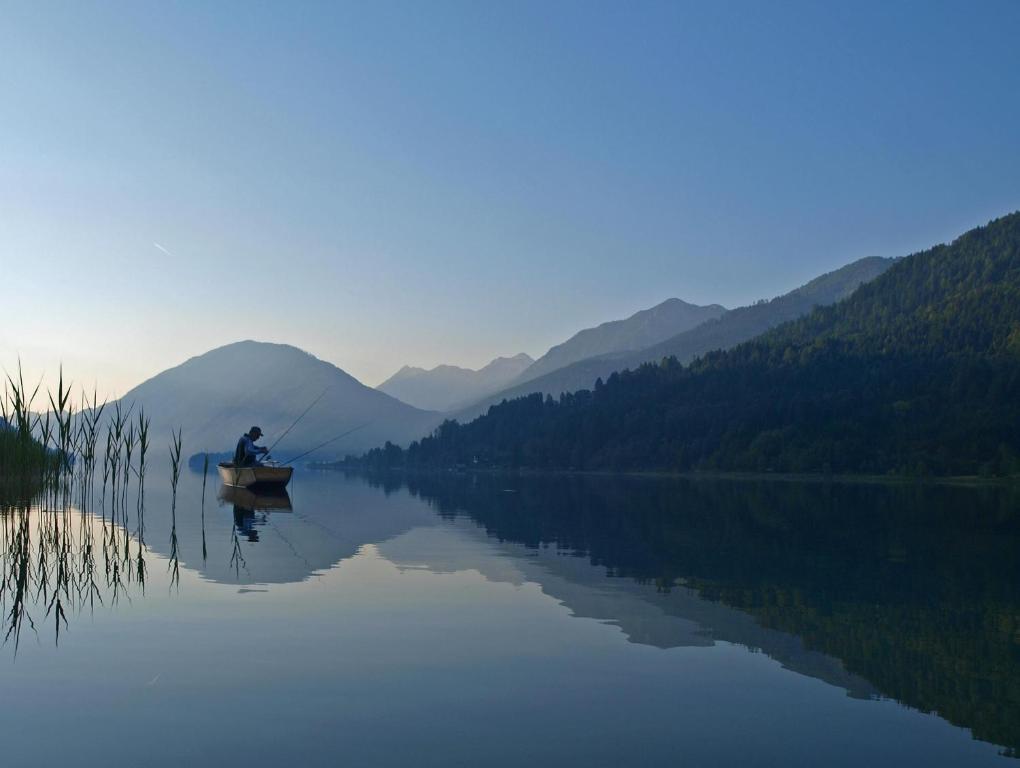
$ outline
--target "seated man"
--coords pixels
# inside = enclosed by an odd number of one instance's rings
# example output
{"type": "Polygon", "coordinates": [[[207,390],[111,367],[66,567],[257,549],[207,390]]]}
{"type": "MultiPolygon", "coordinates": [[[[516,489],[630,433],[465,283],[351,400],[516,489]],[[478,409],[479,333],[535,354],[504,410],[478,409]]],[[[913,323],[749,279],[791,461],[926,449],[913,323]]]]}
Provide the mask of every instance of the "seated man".
{"type": "Polygon", "coordinates": [[[255,441],[263,435],[262,431],[260,427],[256,426],[252,426],[248,433],[242,435],[237,444],[235,449],[234,460],[234,465],[238,467],[255,466],[259,464],[258,456],[264,454],[268,453],[268,449],[264,447],[255,445],[255,441]]]}

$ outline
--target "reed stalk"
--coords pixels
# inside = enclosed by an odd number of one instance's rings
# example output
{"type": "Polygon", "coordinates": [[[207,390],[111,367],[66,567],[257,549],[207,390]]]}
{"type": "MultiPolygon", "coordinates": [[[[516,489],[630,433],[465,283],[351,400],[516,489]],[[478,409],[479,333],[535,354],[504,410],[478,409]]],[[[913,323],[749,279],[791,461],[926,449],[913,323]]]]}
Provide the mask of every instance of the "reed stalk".
{"type": "Polygon", "coordinates": [[[173,585],[179,585],[179,561],[178,542],[176,528],[176,510],[177,492],[182,462],[182,437],[181,428],[175,432],[171,431],[171,441],[170,450],[172,497],[171,502],[171,529],[169,562],[168,569],[171,574],[171,581],[173,585]]]}

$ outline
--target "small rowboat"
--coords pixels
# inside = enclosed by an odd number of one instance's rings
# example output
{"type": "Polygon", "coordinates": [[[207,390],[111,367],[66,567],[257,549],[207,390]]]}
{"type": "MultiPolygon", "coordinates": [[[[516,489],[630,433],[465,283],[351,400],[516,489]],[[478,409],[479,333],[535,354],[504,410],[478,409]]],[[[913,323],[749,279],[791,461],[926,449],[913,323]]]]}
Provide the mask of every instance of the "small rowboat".
{"type": "Polygon", "coordinates": [[[258,487],[272,487],[283,488],[289,483],[294,468],[286,466],[259,465],[247,467],[236,467],[233,462],[221,462],[218,466],[219,474],[223,483],[228,486],[247,488],[258,487]]]}

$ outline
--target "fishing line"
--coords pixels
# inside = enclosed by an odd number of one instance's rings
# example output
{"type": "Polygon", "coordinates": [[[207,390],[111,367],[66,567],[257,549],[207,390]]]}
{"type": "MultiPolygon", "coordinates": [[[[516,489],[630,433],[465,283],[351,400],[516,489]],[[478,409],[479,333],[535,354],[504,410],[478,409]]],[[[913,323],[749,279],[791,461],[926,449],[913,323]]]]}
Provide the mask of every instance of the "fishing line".
{"type": "Polygon", "coordinates": [[[327,387],[297,418],[287,429],[267,450],[265,455],[267,457],[275,447],[297,424],[325,395],[331,387],[327,387]]]}
{"type": "Polygon", "coordinates": [[[294,463],[299,459],[304,457],[357,431],[369,425],[374,422],[367,422],[337,436],[295,457],[289,459],[289,463],[294,463]]]}

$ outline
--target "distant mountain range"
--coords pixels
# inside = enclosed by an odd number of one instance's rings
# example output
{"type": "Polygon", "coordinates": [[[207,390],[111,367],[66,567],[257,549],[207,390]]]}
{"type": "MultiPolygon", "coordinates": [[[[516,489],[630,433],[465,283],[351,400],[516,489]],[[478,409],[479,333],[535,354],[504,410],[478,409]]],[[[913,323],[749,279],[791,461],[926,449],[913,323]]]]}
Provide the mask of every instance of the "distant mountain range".
{"type": "Polygon", "coordinates": [[[514,356],[496,358],[478,371],[450,365],[441,365],[428,370],[416,367],[405,366],[376,388],[408,404],[425,410],[446,411],[465,406],[504,388],[535,362],[530,356],[522,353],[514,356]]]}
{"type": "Polygon", "coordinates": [[[121,400],[125,407],[143,407],[152,420],[151,433],[154,447],[159,450],[169,438],[170,429],[182,428],[185,452],[189,455],[200,452],[232,452],[238,437],[256,423],[266,432],[262,442],[271,445],[316,398],[321,398],[274,452],[280,457],[293,456],[354,427],[363,427],[317,455],[328,457],[366,449],[389,440],[400,444],[431,430],[439,415],[413,407],[361,383],[337,367],[292,346],[243,340],[208,352],[161,373],[129,391],[121,400]]]}
{"type": "MultiPolygon", "coordinates": [[[[513,385],[452,414],[453,418],[463,422],[483,414],[491,405],[535,392],[557,396],[563,393],[592,388],[599,377],[605,379],[614,372],[637,367],[646,362],[655,362],[673,355],[683,364],[716,349],[725,349],[752,338],[787,321],[803,316],[816,307],[831,304],[846,298],[863,283],[868,282],[884,272],[895,260],[869,256],[821,276],[780,297],[721,313],[689,329],[635,351],[594,356],[513,385]]],[[[524,375],[535,369],[533,365],[524,375]]]]}
{"type": "MultiPolygon", "coordinates": [[[[503,403],[469,424],[449,422],[405,451],[392,447],[371,452],[363,462],[371,466],[443,467],[454,465],[548,468],[609,469],[727,470],[965,475],[1020,475],[1020,238],[1020,213],[1014,213],[964,234],[954,241],[888,264],[865,262],[885,271],[838,303],[820,307],[729,350],[712,352],[685,366],[676,356],[613,375],[597,386],[553,401],[536,394],[503,403]]],[[[828,275],[821,283],[831,288],[841,283],[828,275]]]]}
{"type": "Polygon", "coordinates": [[[676,298],[671,298],[651,308],[640,311],[625,319],[606,322],[596,327],[582,330],[561,344],[555,346],[519,375],[511,385],[516,385],[539,377],[580,360],[608,354],[639,350],[648,347],[724,314],[727,310],[719,305],[700,306],[688,303],[676,298]]]}
{"type": "Polygon", "coordinates": [[[583,329],[536,360],[523,353],[507,358],[498,358],[477,371],[449,365],[441,365],[429,370],[406,366],[377,388],[409,404],[424,409],[451,412],[463,410],[488,399],[494,394],[503,390],[526,386],[525,383],[561,369],[577,361],[597,356],[634,352],[663,341],[726,313],[726,309],[720,305],[698,306],[673,297],[653,307],[638,312],[624,319],[605,322],[596,327],[583,329]]]}

